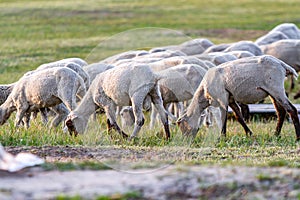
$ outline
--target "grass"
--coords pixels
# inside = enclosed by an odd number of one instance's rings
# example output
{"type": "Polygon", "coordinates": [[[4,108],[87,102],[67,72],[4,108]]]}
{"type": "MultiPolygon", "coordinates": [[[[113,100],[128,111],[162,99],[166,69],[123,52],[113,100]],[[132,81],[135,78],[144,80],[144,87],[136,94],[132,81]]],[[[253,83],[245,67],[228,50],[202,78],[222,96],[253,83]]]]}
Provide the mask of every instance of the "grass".
{"type": "MultiPolygon", "coordinates": [[[[133,1],[129,0],[115,1],[102,0],[98,1],[39,1],[8,1],[0,0],[0,79],[2,84],[15,82],[26,72],[35,68],[41,64],[68,57],[80,57],[90,62],[98,61],[110,55],[127,50],[167,45],[182,42],[191,38],[202,37],[208,38],[215,43],[230,42],[241,40],[254,40],[278,24],[285,22],[294,23],[300,27],[300,21],[299,14],[297,9],[300,5],[298,0],[283,1],[279,0],[247,0],[231,1],[209,0],[199,1],[195,0],[133,1]]],[[[193,142],[181,136],[180,131],[176,127],[172,127],[172,141],[167,141],[163,139],[161,128],[157,127],[154,131],[146,129],[147,121],[138,139],[133,141],[125,141],[116,134],[112,137],[105,132],[104,117],[99,117],[97,122],[90,122],[88,134],[74,138],[62,132],[60,128],[50,129],[40,123],[40,119],[33,121],[31,128],[27,130],[23,128],[15,128],[13,124],[14,114],[6,124],[0,127],[0,141],[5,146],[29,146],[58,145],[112,147],[145,151],[149,149],[171,151],[176,158],[171,156],[170,160],[187,164],[216,164],[225,165],[230,164],[256,166],[279,166],[300,167],[298,155],[299,144],[295,143],[295,134],[292,124],[285,122],[280,140],[272,135],[276,125],[274,121],[251,121],[249,125],[255,134],[252,138],[245,137],[242,128],[234,121],[229,121],[228,128],[228,137],[219,139],[216,128],[208,129],[202,128],[193,142]]],[[[59,166],[59,168],[83,169],[77,165],[59,166]]],[[[135,166],[150,166],[148,161],[135,166]]],[[[91,164],[85,164],[88,169],[91,164]]]]}

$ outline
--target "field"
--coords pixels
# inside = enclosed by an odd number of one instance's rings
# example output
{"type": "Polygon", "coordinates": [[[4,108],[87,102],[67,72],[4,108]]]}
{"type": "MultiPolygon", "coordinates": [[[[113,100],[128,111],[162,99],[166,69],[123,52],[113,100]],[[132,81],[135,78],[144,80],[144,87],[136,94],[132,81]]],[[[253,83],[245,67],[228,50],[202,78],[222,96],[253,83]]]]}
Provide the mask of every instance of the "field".
{"type": "MultiPolygon", "coordinates": [[[[41,64],[69,57],[80,57],[91,63],[105,58],[116,53],[135,48],[141,49],[178,43],[188,39],[201,37],[209,39],[216,44],[232,42],[243,40],[254,40],[264,34],[277,25],[285,22],[294,23],[300,27],[299,8],[300,4],[298,0],[283,1],[279,0],[246,0],[232,1],[210,0],[172,1],[168,0],[156,1],[132,1],[128,0],[114,1],[103,0],[97,1],[10,1],[0,0],[0,83],[5,84],[15,82],[26,72],[34,69],[41,64]]],[[[254,133],[252,137],[245,136],[241,126],[232,118],[228,123],[228,133],[226,138],[219,138],[219,133],[216,127],[207,128],[202,127],[194,141],[182,136],[175,125],[171,126],[171,141],[166,141],[159,123],[154,130],[148,130],[149,118],[149,113],[145,113],[146,121],[139,138],[133,141],[126,141],[115,133],[111,136],[106,131],[104,115],[99,115],[96,121],[91,121],[86,134],[75,137],[63,132],[60,127],[56,129],[50,129],[41,123],[39,118],[33,120],[29,129],[14,127],[14,114],[7,123],[0,127],[0,140],[5,149],[13,154],[23,151],[34,153],[46,160],[46,164],[41,167],[37,173],[45,171],[95,170],[114,169],[118,171],[125,171],[163,168],[167,166],[175,167],[179,166],[190,167],[201,166],[212,167],[254,168],[267,169],[281,167],[291,170],[296,170],[300,169],[299,144],[295,142],[295,133],[293,125],[286,120],[282,128],[281,139],[273,135],[277,121],[273,119],[262,119],[256,115],[248,124],[254,133]]],[[[60,199],[81,199],[74,193],[67,193],[70,197],[58,194],[50,197],[60,199]]],[[[273,175],[259,172],[256,178],[263,181],[269,180],[273,181],[273,175]]],[[[293,198],[300,198],[299,175],[293,186],[295,191],[293,198]]],[[[140,194],[123,194],[114,199],[138,199],[140,194]]],[[[109,192],[107,196],[99,196],[99,200],[113,198],[109,192]]],[[[300,87],[290,93],[291,97],[300,87]]],[[[239,186],[233,187],[229,190],[235,190],[239,186]]],[[[293,103],[298,103],[290,98],[293,103]]],[[[287,81],[286,87],[290,86],[287,81]]]]}

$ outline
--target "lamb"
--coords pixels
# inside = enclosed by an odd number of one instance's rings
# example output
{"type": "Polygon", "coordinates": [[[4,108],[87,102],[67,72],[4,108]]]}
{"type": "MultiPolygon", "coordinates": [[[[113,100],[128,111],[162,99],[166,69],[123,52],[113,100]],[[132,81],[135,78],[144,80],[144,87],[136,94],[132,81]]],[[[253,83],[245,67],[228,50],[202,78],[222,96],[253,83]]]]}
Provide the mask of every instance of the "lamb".
{"type": "Polygon", "coordinates": [[[157,82],[161,77],[153,73],[149,66],[145,65],[138,65],[132,64],[132,65],[116,67],[99,74],[92,83],[87,93],[76,109],[69,113],[65,123],[68,128],[70,133],[84,133],[90,116],[97,108],[102,107],[105,112],[107,117],[108,131],[114,129],[124,137],[129,136],[120,129],[116,121],[115,111],[117,106],[127,106],[132,105],[135,118],[135,123],[133,131],[130,138],[136,137],[144,123],[144,120],[142,111],[143,103],[150,98],[160,115],[161,120],[164,126],[165,133],[167,138],[170,138],[170,133],[168,123],[167,115],[163,105],[157,82]]]}
{"type": "Polygon", "coordinates": [[[76,93],[79,97],[83,97],[86,91],[84,83],[81,77],[77,73],[70,69],[66,68],[54,68],[52,69],[42,70],[27,76],[23,76],[20,80],[16,82],[11,93],[6,100],[0,107],[0,125],[4,124],[10,116],[12,112],[17,111],[15,125],[19,126],[25,114],[43,108],[52,107],[59,114],[53,121],[51,125],[56,126],[65,118],[67,114],[62,106],[56,106],[62,103],[70,110],[76,109],[76,93]]]}
{"type": "Polygon", "coordinates": [[[292,74],[296,77],[299,76],[294,69],[282,61],[272,56],[266,55],[262,56],[248,57],[225,63],[217,67],[209,69],[196,91],[191,103],[187,109],[186,113],[182,115],[178,121],[179,126],[183,134],[196,136],[199,126],[199,119],[204,109],[209,106],[220,107],[221,115],[221,120],[223,127],[221,132],[226,136],[226,123],[227,109],[228,105],[231,107],[238,121],[243,127],[246,133],[251,135],[252,133],[245,123],[242,117],[238,106],[236,102],[240,102],[246,104],[258,102],[268,96],[270,97],[276,109],[278,117],[278,121],[275,133],[279,137],[286,113],[288,112],[293,122],[295,129],[297,141],[300,141],[300,125],[296,108],[293,105],[286,96],[284,86],[284,80],[286,76],[292,74]]]}

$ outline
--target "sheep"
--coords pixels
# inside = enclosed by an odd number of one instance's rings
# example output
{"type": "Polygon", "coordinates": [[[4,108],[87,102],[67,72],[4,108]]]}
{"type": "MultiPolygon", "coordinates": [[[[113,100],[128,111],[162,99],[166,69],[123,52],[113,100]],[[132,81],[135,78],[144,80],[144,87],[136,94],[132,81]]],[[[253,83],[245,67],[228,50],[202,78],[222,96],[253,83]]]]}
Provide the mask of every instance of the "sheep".
{"type": "Polygon", "coordinates": [[[234,60],[238,59],[237,58],[237,57],[230,53],[218,52],[213,52],[211,53],[205,53],[197,55],[195,55],[197,58],[203,61],[208,61],[214,64],[215,65],[219,65],[226,62],[234,60]]]}
{"type": "MultiPolygon", "coordinates": [[[[160,71],[156,73],[162,77],[158,82],[164,106],[166,109],[168,104],[173,103],[184,102],[182,101],[190,100],[193,96],[196,90],[207,70],[206,70],[199,66],[194,64],[183,64],[179,65],[160,71]]],[[[155,120],[157,113],[154,107],[152,107],[151,119],[150,124],[150,128],[154,128],[155,120]]]]}
{"type": "Polygon", "coordinates": [[[0,105],[4,103],[10,94],[13,89],[13,88],[15,84],[16,83],[11,83],[13,84],[8,84],[0,85],[0,105]]]}
{"type": "Polygon", "coordinates": [[[17,111],[15,125],[19,126],[24,115],[42,108],[52,107],[60,114],[53,121],[51,125],[56,126],[65,118],[67,114],[62,104],[61,106],[56,106],[62,102],[70,111],[76,108],[76,93],[79,97],[83,97],[86,91],[84,83],[81,77],[77,73],[70,69],[66,68],[53,68],[51,69],[41,70],[30,75],[24,76],[16,82],[11,93],[6,100],[0,107],[0,125],[4,124],[10,116],[12,112],[17,111]]]}
{"type": "Polygon", "coordinates": [[[130,50],[132,51],[128,51],[117,54],[109,57],[99,62],[99,63],[106,64],[113,64],[118,61],[125,59],[130,59],[134,58],[138,56],[141,56],[149,54],[149,52],[144,50],[130,50]]]}
{"type": "Polygon", "coordinates": [[[131,138],[136,137],[144,123],[142,109],[144,101],[150,99],[158,111],[165,130],[166,136],[169,140],[170,136],[167,115],[163,105],[157,82],[161,77],[153,73],[148,65],[144,65],[132,64],[132,65],[116,67],[99,74],[92,83],[87,93],[76,109],[70,112],[65,122],[65,123],[68,128],[70,133],[75,133],[76,136],[79,133],[84,133],[90,116],[98,107],[103,107],[107,117],[108,131],[114,129],[124,137],[129,136],[120,129],[116,121],[115,111],[117,106],[128,106],[132,104],[135,118],[135,122],[134,129],[130,137],[131,138]]]}
{"type": "MultiPolygon", "coordinates": [[[[271,55],[283,61],[294,68],[298,73],[300,70],[300,40],[290,39],[286,39],[288,40],[280,40],[276,42],[269,44],[260,46],[265,55],[266,54],[271,55]]],[[[292,77],[291,81],[291,85],[290,89],[292,90],[294,87],[294,81],[292,77]]]]}
{"type": "Polygon", "coordinates": [[[200,54],[204,52],[207,48],[213,45],[214,45],[210,40],[203,38],[196,38],[198,39],[193,39],[182,43],[178,45],[173,45],[164,47],[160,47],[154,48],[149,51],[150,53],[161,52],[167,50],[171,50],[175,51],[177,50],[182,52],[186,54],[187,55],[191,55],[200,54]]]}
{"type": "Polygon", "coordinates": [[[235,43],[234,43],[230,45],[230,46],[223,50],[223,52],[238,51],[236,50],[243,51],[247,51],[257,56],[263,55],[263,53],[258,45],[251,41],[240,41],[235,43]]]}
{"type": "Polygon", "coordinates": [[[134,125],[134,115],[133,110],[131,106],[126,106],[122,108],[120,112],[121,120],[121,124],[122,128],[130,127],[134,125]]]}
{"type": "Polygon", "coordinates": [[[67,63],[62,62],[58,62],[58,64],[44,64],[38,67],[34,70],[29,73],[34,73],[41,70],[53,68],[58,67],[66,67],[71,69],[77,73],[83,80],[85,84],[87,90],[90,84],[90,79],[89,74],[87,74],[83,68],[78,64],[74,62],[65,62],[67,63]]]}
{"type": "Polygon", "coordinates": [[[177,56],[173,57],[165,58],[155,62],[149,63],[149,65],[154,72],[156,72],[164,70],[169,68],[172,67],[183,64],[195,64],[200,66],[204,68],[204,69],[208,69],[209,68],[203,61],[198,58],[194,56],[177,56]]]}
{"type": "Polygon", "coordinates": [[[285,39],[289,39],[288,36],[287,36],[283,33],[279,31],[272,31],[268,33],[267,34],[260,37],[256,39],[255,43],[260,46],[263,45],[270,44],[277,41],[285,39]]]}
{"type": "Polygon", "coordinates": [[[277,41],[284,39],[300,39],[300,31],[296,25],[292,23],[283,23],[281,24],[280,24],[275,27],[265,35],[260,37],[261,38],[256,39],[255,43],[258,45],[263,45],[270,44],[277,41]]]}
{"type": "Polygon", "coordinates": [[[300,39],[300,31],[299,29],[295,24],[291,23],[283,23],[281,24],[280,24],[271,30],[271,32],[274,31],[278,31],[283,33],[290,39],[300,39]]]}
{"type": "Polygon", "coordinates": [[[199,119],[204,109],[210,106],[219,107],[221,112],[221,124],[223,125],[221,133],[226,137],[226,123],[227,109],[228,105],[231,107],[238,121],[243,127],[246,133],[251,135],[252,133],[246,124],[242,117],[236,101],[246,104],[258,102],[268,96],[270,97],[276,109],[278,117],[278,122],[276,128],[275,135],[279,136],[285,118],[286,112],[288,112],[293,122],[295,129],[297,141],[300,141],[300,125],[296,108],[293,105],[286,96],[284,86],[284,80],[286,76],[292,74],[296,77],[299,76],[294,69],[282,61],[270,55],[264,55],[262,56],[248,57],[225,63],[217,67],[208,70],[194,95],[191,103],[188,107],[186,112],[179,118],[178,123],[180,129],[184,135],[190,135],[195,136],[199,127],[199,119]]]}
{"type": "Polygon", "coordinates": [[[98,74],[110,69],[114,67],[113,65],[110,65],[102,63],[94,63],[87,65],[83,67],[83,70],[89,75],[90,81],[91,82],[93,81],[98,74]]]}
{"type": "MultiPolygon", "coordinates": [[[[88,65],[87,62],[80,58],[67,58],[63,59],[56,61],[48,63],[43,64],[38,67],[43,68],[45,65],[50,66],[54,66],[61,67],[65,65],[70,62],[78,64],[81,68],[82,67],[86,65],[88,65]]],[[[47,66],[46,68],[48,68],[47,66]]]]}
{"type": "Polygon", "coordinates": [[[223,51],[230,46],[231,46],[232,43],[221,43],[223,44],[219,44],[208,47],[203,53],[206,54],[208,53],[219,52],[223,51]]]}

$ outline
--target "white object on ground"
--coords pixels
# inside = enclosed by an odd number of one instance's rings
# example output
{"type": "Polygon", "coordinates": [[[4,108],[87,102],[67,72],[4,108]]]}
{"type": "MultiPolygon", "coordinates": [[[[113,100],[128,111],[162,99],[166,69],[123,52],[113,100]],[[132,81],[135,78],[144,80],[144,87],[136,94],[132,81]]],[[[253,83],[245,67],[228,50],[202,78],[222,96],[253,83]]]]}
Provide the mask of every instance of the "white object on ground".
{"type": "Polygon", "coordinates": [[[30,153],[20,153],[15,156],[5,151],[2,145],[0,143],[0,170],[4,170],[10,172],[15,172],[27,167],[31,167],[37,165],[43,164],[44,162],[44,160],[30,153]]]}

